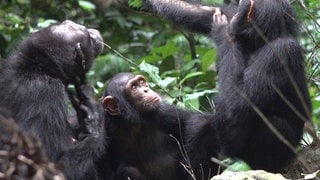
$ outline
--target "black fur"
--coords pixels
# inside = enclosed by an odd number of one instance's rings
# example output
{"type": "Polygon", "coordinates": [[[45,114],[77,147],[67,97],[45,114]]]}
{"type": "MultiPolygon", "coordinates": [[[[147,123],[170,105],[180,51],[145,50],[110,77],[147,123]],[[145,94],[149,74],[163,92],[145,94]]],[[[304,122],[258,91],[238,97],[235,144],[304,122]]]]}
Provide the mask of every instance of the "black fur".
{"type": "MultiPolygon", "coordinates": [[[[276,171],[288,160],[294,156],[294,152],[270,130],[255,108],[261,112],[271,124],[289,143],[293,148],[297,146],[301,138],[305,121],[310,120],[311,106],[305,75],[303,51],[299,44],[297,36],[298,27],[293,10],[287,0],[254,0],[252,22],[248,18],[250,6],[250,0],[243,0],[239,6],[232,5],[227,7],[223,5],[218,6],[228,19],[228,24],[222,25],[213,21],[214,8],[208,10],[202,6],[179,1],[161,0],[146,0],[151,9],[174,23],[189,30],[209,35],[215,42],[219,55],[218,63],[220,92],[215,99],[216,107],[216,112],[210,122],[202,126],[201,130],[189,141],[191,149],[189,153],[193,167],[202,164],[208,164],[211,155],[202,151],[208,152],[213,151],[206,143],[219,143],[222,154],[243,159],[250,164],[252,168],[276,171]]],[[[196,168],[196,172],[201,171],[196,168]]]]}
{"type": "Polygon", "coordinates": [[[220,5],[216,4],[215,6],[208,6],[203,4],[191,3],[185,1],[179,0],[145,0],[146,4],[151,11],[156,13],[162,17],[171,21],[176,25],[183,27],[190,31],[200,33],[207,35],[210,35],[212,28],[213,17],[212,17],[216,7],[222,7],[224,12],[228,17],[232,17],[237,11],[237,6],[232,4],[230,5],[220,5]]]}
{"type": "Polygon", "coordinates": [[[250,0],[243,0],[238,9],[238,15],[231,20],[230,24],[217,28],[213,25],[212,37],[216,41],[219,54],[219,76],[220,92],[216,99],[217,109],[212,122],[214,127],[217,127],[223,153],[228,155],[241,158],[248,162],[255,169],[263,169],[271,171],[275,171],[289,159],[294,156],[294,152],[271,131],[262,118],[253,107],[257,108],[273,126],[294,148],[298,145],[301,138],[305,120],[310,120],[311,106],[305,77],[303,52],[297,39],[297,24],[294,13],[287,0],[254,0],[254,12],[252,23],[248,22],[247,15],[250,8],[250,0]],[[231,132],[227,136],[226,132],[231,132]]]}
{"type": "Polygon", "coordinates": [[[64,173],[68,179],[90,179],[95,178],[94,161],[102,152],[104,147],[103,121],[101,119],[101,111],[98,105],[93,98],[91,88],[87,83],[83,82],[74,85],[80,91],[78,95],[80,102],[77,108],[78,116],[82,118],[77,120],[84,122],[87,135],[83,140],[74,142],[72,140],[73,136],[72,131],[67,121],[68,109],[66,102],[67,95],[66,90],[67,85],[71,83],[73,84],[81,79],[84,81],[84,77],[94,59],[100,52],[102,48],[101,37],[98,31],[81,26],[70,21],[64,21],[63,23],[45,28],[33,33],[23,41],[6,61],[1,71],[0,86],[0,107],[9,110],[17,123],[22,129],[38,137],[43,144],[46,153],[50,160],[56,163],[62,163],[64,173]]]}
{"type": "Polygon", "coordinates": [[[203,115],[193,112],[180,109],[162,102],[160,106],[148,112],[143,114],[138,111],[127,98],[124,91],[128,80],[136,76],[129,73],[120,73],[111,79],[104,93],[104,97],[111,95],[118,99],[121,115],[117,116],[112,116],[105,112],[105,124],[110,143],[105,158],[98,167],[108,167],[114,176],[110,178],[110,173],[103,169],[101,170],[101,174],[106,173],[105,177],[112,179],[126,179],[130,176],[130,179],[152,179],[165,180],[190,179],[191,177],[180,163],[188,164],[186,160],[188,158],[183,158],[184,150],[183,138],[186,126],[186,122],[190,120],[198,120],[203,115]]]}

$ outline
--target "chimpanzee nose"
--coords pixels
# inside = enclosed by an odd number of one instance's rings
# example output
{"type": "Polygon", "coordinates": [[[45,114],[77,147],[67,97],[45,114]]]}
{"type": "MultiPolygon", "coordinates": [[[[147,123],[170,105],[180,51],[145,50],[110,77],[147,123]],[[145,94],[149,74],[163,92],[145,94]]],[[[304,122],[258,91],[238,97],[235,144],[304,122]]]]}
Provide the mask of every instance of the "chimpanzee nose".
{"type": "Polygon", "coordinates": [[[149,89],[148,87],[144,87],[143,90],[146,94],[147,93],[149,89]]]}

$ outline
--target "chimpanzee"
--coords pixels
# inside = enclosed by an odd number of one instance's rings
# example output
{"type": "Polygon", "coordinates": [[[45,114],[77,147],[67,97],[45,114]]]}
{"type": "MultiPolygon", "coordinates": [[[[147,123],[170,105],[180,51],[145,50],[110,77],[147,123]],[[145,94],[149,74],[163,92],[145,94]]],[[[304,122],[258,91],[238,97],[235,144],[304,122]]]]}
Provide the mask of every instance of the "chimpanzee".
{"type": "MultiPolygon", "coordinates": [[[[222,154],[243,159],[254,169],[263,169],[271,171],[276,171],[289,159],[295,155],[294,148],[298,145],[301,138],[305,121],[310,120],[311,108],[310,100],[307,88],[303,62],[303,52],[297,39],[298,24],[295,18],[295,14],[287,0],[240,0],[239,6],[223,6],[211,7],[198,5],[180,1],[156,0],[146,0],[151,8],[164,17],[190,30],[211,35],[217,47],[218,55],[219,84],[220,92],[215,99],[216,111],[210,122],[199,134],[213,137],[211,142],[218,140],[222,154]]],[[[207,153],[197,153],[198,149],[212,150],[206,147],[193,146],[191,142],[189,155],[193,164],[205,163],[198,159],[210,161],[207,153]]],[[[201,143],[201,136],[197,136],[199,142],[193,141],[199,144],[206,144],[205,142],[201,143]]]]}
{"type": "Polygon", "coordinates": [[[225,136],[225,132],[221,132],[219,137],[221,141],[224,153],[244,159],[255,169],[263,169],[274,171],[282,165],[287,160],[295,155],[291,148],[269,127],[269,122],[293,148],[297,146],[301,138],[305,121],[311,120],[311,105],[307,87],[303,63],[304,59],[302,50],[297,39],[297,24],[294,13],[288,1],[284,0],[279,1],[261,0],[241,0],[237,14],[228,23],[227,18],[217,10],[213,18],[218,28],[213,28],[212,35],[217,43],[219,58],[220,93],[216,98],[217,112],[214,118],[216,127],[232,133],[232,136],[225,136]]]}
{"type": "Polygon", "coordinates": [[[100,168],[100,174],[106,173],[105,177],[112,179],[164,179],[168,180],[183,179],[190,179],[191,177],[187,171],[188,167],[187,158],[183,157],[184,151],[183,136],[184,132],[188,127],[185,123],[190,120],[204,122],[205,114],[199,113],[177,108],[164,102],[158,94],[149,88],[145,78],[141,75],[135,75],[131,73],[119,73],[112,78],[107,86],[103,96],[103,107],[105,111],[105,122],[106,130],[109,141],[106,157],[101,160],[100,168]]]}
{"type": "Polygon", "coordinates": [[[23,130],[32,134],[40,139],[45,149],[47,155],[51,161],[63,165],[63,171],[67,179],[94,179],[96,176],[94,162],[103,152],[105,139],[104,134],[102,110],[93,97],[91,86],[87,82],[85,76],[91,65],[94,59],[102,51],[102,38],[99,32],[94,29],[88,29],[71,21],[67,20],[59,24],[53,25],[35,32],[25,39],[17,48],[6,60],[1,71],[0,86],[0,107],[9,110],[13,118],[16,122],[23,130]],[[67,97],[68,93],[70,98],[74,101],[73,105],[77,112],[78,120],[86,134],[81,140],[73,136],[73,131],[67,122],[68,114],[67,97]],[[67,90],[68,85],[74,85],[78,93],[73,93],[67,90]]]}

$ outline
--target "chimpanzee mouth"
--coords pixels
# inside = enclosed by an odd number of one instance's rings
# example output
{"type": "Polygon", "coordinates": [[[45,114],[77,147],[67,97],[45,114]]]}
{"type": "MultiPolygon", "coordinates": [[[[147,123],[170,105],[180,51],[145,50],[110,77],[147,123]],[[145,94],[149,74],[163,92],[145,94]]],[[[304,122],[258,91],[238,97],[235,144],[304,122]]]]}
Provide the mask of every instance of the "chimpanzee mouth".
{"type": "Polygon", "coordinates": [[[159,103],[161,102],[161,98],[159,97],[155,97],[151,99],[150,100],[148,103],[154,103],[152,104],[159,103]]]}

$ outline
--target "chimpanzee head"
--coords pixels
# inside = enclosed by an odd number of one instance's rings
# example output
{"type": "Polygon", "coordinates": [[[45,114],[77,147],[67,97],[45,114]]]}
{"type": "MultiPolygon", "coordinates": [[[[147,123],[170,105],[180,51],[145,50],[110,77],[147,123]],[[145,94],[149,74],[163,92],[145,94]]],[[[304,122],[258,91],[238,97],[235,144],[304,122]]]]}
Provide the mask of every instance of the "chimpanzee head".
{"type": "Polygon", "coordinates": [[[141,117],[145,114],[157,109],[161,103],[161,99],[159,95],[155,92],[149,88],[148,84],[144,76],[140,75],[135,75],[131,73],[119,73],[112,78],[109,83],[104,93],[103,98],[102,104],[105,111],[109,116],[117,116],[124,120],[136,122],[141,120],[141,117]]]}
{"type": "Polygon", "coordinates": [[[18,66],[20,71],[26,71],[34,73],[43,73],[54,77],[59,78],[68,83],[77,76],[84,75],[90,68],[95,57],[101,52],[103,45],[103,41],[99,31],[92,29],[88,29],[81,25],[75,23],[69,20],[67,20],[59,24],[53,25],[43,29],[41,29],[33,33],[23,42],[19,48],[21,58],[14,58],[19,62],[15,62],[18,66]]]}
{"type": "Polygon", "coordinates": [[[297,23],[295,20],[295,14],[287,0],[240,0],[239,2],[238,11],[235,16],[231,19],[230,26],[230,30],[232,34],[237,34],[248,38],[252,40],[257,39],[261,39],[261,36],[265,36],[262,38],[269,40],[269,41],[279,37],[291,34],[292,35],[296,35],[297,31],[297,23]]]}

